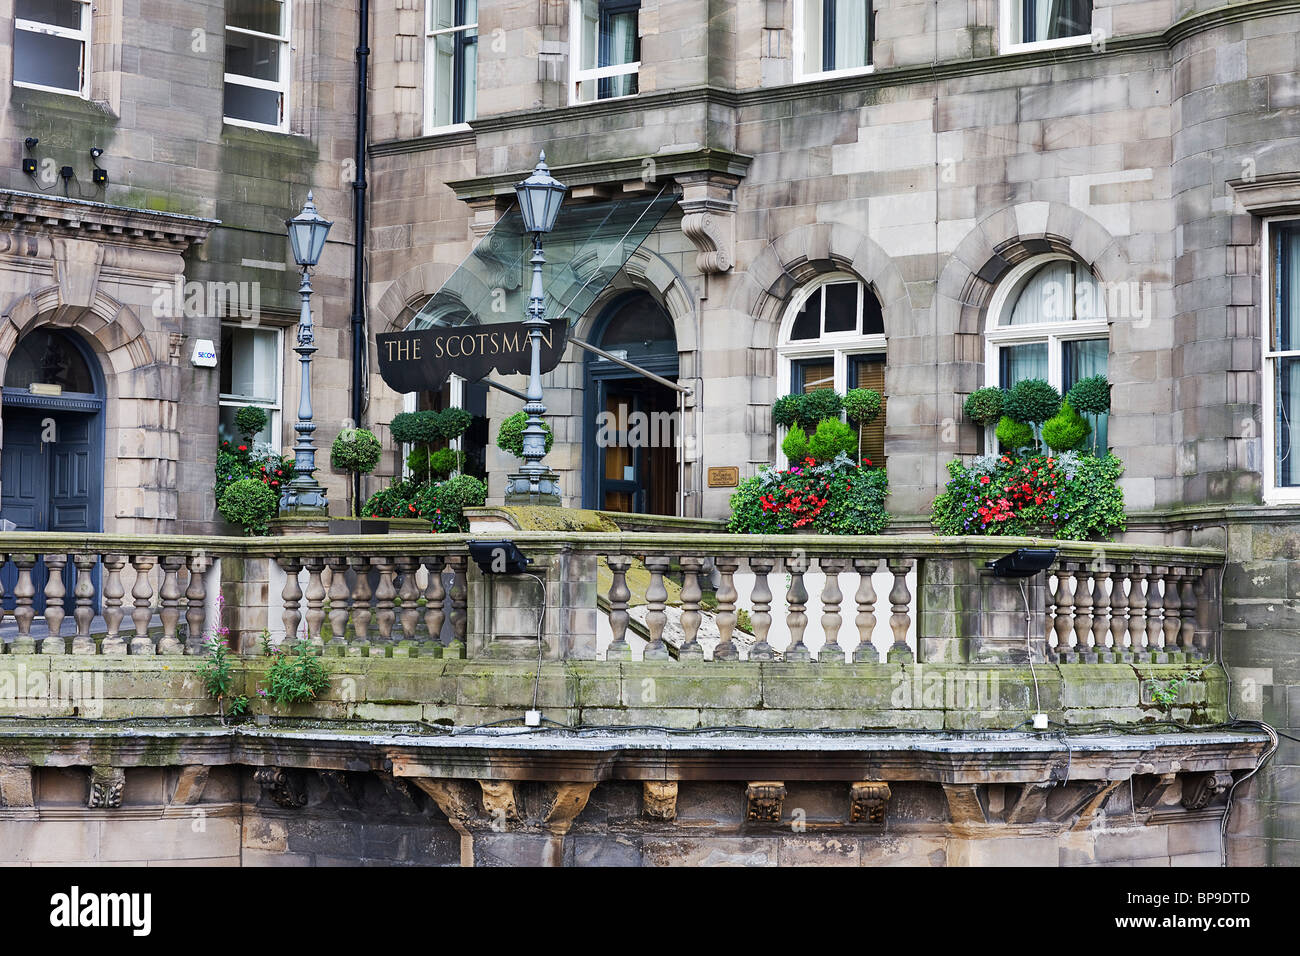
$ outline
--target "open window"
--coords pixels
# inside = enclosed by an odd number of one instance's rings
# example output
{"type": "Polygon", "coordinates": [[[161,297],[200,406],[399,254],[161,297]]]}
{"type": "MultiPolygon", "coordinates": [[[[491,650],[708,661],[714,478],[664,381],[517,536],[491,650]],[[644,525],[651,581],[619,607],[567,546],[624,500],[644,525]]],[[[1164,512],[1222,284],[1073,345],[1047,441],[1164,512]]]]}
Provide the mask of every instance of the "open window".
{"type": "Polygon", "coordinates": [[[287,129],[289,77],[289,4],[283,0],[226,0],[224,103],[224,119],[229,124],[281,131],[287,129]]]}
{"type": "Polygon", "coordinates": [[[1016,52],[1028,49],[1048,49],[1090,42],[1092,33],[1092,0],[1001,0],[1001,17],[1000,28],[1002,52],[1016,52]]]}
{"type": "Polygon", "coordinates": [[[89,88],[89,60],[91,33],[91,4],[82,0],[16,0],[14,12],[13,83],[17,86],[87,97],[89,88]]]}
{"type": "Polygon", "coordinates": [[[813,80],[833,76],[869,72],[872,66],[872,46],[874,31],[872,0],[796,0],[794,50],[796,80],[813,80]]]}
{"type": "Polygon", "coordinates": [[[427,0],[425,102],[425,133],[459,126],[475,118],[478,41],[478,0],[427,0]]]}
{"type": "Polygon", "coordinates": [[[571,0],[570,31],[571,102],[576,103],[634,95],[638,92],[638,75],[640,64],[639,14],[641,0],[571,0]]]}

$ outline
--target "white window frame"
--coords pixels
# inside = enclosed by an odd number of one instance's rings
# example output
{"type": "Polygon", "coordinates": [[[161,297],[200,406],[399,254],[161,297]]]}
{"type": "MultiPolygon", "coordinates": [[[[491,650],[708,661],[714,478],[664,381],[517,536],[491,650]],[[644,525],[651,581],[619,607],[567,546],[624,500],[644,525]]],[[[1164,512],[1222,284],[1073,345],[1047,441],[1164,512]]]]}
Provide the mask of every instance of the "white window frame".
{"type": "MultiPolygon", "coordinates": [[[[590,103],[607,102],[635,97],[638,93],[600,99],[583,100],[580,96],[581,85],[585,82],[626,75],[639,74],[641,59],[632,63],[586,69],[581,69],[582,45],[582,0],[570,0],[569,33],[569,58],[570,76],[568,101],[570,106],[583,105],[590,103]]],[[[638,32],[640,29],[640,11],[638,11],[638,32]]],[[[599,48],[599,36],[597,36],[597,48],[599,48]]]]}
{"type": "MultiPolygon", "coordinates": [[[[20,31],[44,34],[67,39],[79,40],[82,45],[82,56],[80,74],[80,89],[75,91],[66,88],[50,86],[12,79],[13,86],[78,97],[85,99],[89,98],[92,44],[92,24],[93,18],[90,0],[78,0],[81,12],[81,29],[73,30],[37,21],[15,18],[14,23],[15,32],[20,31]]],[[[11,55],[11,67],[14,60],[11,55]]]]}
{"type": "MultiPolygon", "coordinates": [[[[463,122],[435,126],[433,120],[436,84],[435,73],[435,47],[438,36],[478,29],[478,19],[471,23],[440,29],[432,29],[432,17],[437,0],[426,0],[425,8],[424,89],[424,105],[423,126],[424,136],[467,130],[471,128],[468,120],[476,117],[469,117],[463,122]]],[[[467,76],[465,81],[475,83],[475,101],[477,105],[477,57],[475,74],[472,80],[467,76]]],[[[453,79],[453,97],[456,92],[453,79]]]]}
{"type": "Polygon", "coordinates": [[[1267,504],[1283,504],[1300,502],[1300,486],[1290,487],[1277,485],[1278,476],[1275,464],[1275,442],[1277,438],[1274,421],[1276,412],[1276,382],[1275,363],[1277,359],[1287,357],[1300,357],[1300,350],[1273,351],[1271,347],[1274,325],[1277,320],[1274,310],[1275,296],[1273,288],[1272,236],[1274,223],[1300,222],[1300,215],[1266,217],[1263,221],[1261,267],[1263,315],[1264,320],[1261,324],[1260,347],[1262,376],[1261,389],[1261,442],[1263,500],[1267,504]]]}
{"type": "MultiPolygon", "coordinates": [[[[263,324],[258,328],[263,331],[273,331],[276,335],[276,357],[274,365],[276,376],[274,403],[238,398],[219,392],[218,399],[218,406],[239,408],[253,406],[263,409],[268,415],[268,426],[273,440],[272,443],[280,454],[285,454],[281,420],[285,379],[285,328],[275,325],[263,324]]],[[[223,327],[238,329],[245,327],[238,323],[222,323],[223,327]]]]}
{"type": "MultiPolygon", "coordinates": [[[[792,33],[793,76],[795,82],[812,82],[820,80],[870,74],[876,70],[873,62],[864,66],[828,71],[819,69],[809,72],[805,72],[804,16],[805,4],[812,2],[818,3],[822,0],[795,0],[792,33]]],[[[874,16],[874,0],[868,0],[868,17],[874,16]]],[[[874,60],[873,50],[868,49],[868,58],[874,60]]],[[[873,30],[872,35],[873,47],[875,38],[873,30]]],[[[817,49],[821,49],[820,42],[817,49]]]]}
{"type": "MultiPolygon", "coordinates": [[[[1094,27],[1089,33],[1068,37],[1038,41],[1024,42],[1016,39],[1020,34],[1016,24],[1016,6],[1023,0],[999,0],[999,53],[1003,55],[1017,53],[1068,48],[1088,44],[1101,37],[1102,33],[1094,27]]],[[[1097,12],[1094,2],[1093,15],[1097,12]]]]}
{"type": "Polygon", "coordinates": [[[288,132],[291,103],[290,99],[292,50],[290,43],[292,24],[292,0],[278,0],[283,11],[282,32],[279,36],[232,26],[225,24],[222,35],[224,60],[224,43],[226,34],[232,32],[280,43],[279,70],[279,79],[275,81],[263,80],[238,74],[224,73],[224,82],[251,88],[280,92],[282,105],[280,122],[274,125],[264,124],[225,116],[223,102],[223,122],[227,125],[278,132],[288,132]]]}
{"type": "MultiPolygon", "coordinates": [[[[885,356],[887,339],[883,333],[861,333],[865,296],[872,293],[867,283],[857,276],[842,271],[820,276],[799,289],[787,307],[780,328],[778,343],[777,397],[791,394],[794,361],[832,358],[833,370],[833,388],[842,395],[847,391],[849,370],[852,359],[864,356],[885,356]],[[827,333],[823,331],[817,339],[792,341],[790,337],[794,323],[808,298],[825,286],[853,281],[858,287],[857,313],[859,330],[827,333]]],[[[784,427],[777,427],[776,468],[783,469],[789,465],[781,446],[787,431],[784,427]]],[[[825,296],[822,297],[822,324],[824,328],[825,296]]]]}

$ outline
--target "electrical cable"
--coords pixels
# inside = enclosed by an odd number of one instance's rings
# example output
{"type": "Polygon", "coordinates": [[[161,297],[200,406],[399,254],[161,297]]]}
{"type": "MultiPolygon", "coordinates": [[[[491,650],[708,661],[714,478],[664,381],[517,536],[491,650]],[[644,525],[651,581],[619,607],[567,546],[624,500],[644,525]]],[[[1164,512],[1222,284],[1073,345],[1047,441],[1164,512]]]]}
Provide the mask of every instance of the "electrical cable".
{"type": "Polygon", "coordinates": [[[547,594],[544,580],[537,574],[530,572],[520,572],[525,576],[531,577],[539,583],[542,591],[542,604],[538,619],[537,636],[538,650],[537,669],[534,682],[532,706],[533,711],[538,711],[538,696],[544,651],[543,636],[543,629],[547,604],[547,594]]]}
{"type": "Polygon", "coordinates": [[[1038,682],[1036,676],[1036,671],[1034,667],[1031,638],[1032,626],[1032,617],[1029,605],[1027,583],[1025,578],[1019,579],[1020,588],[1025,607],[1026,629],[1026,639],[1027,655],[1035,692],[1035,715],[1042,713],[1038,682]]]}

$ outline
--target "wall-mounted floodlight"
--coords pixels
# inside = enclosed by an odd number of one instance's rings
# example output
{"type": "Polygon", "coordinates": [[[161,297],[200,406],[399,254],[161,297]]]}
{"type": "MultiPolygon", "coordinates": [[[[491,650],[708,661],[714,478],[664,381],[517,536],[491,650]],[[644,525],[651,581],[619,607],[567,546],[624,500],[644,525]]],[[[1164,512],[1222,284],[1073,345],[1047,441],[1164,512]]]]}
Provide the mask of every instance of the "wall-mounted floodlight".
{"type": "Polygon", "coordinates": [[[1049,568],[1055,561],[1058,555],[1058,548],[1020,548],[1010,554],[989,563],[988,567],[992,570],[995,577],[1010,578],[1030,577],[1049,568]]]}
{"type": "Polygon", "coordinates": [[[468,543],[468,549],[471,558],[484,574],[526,574],[531,561],[521,553],[513,541],[506,539],[476,540],[468,543]]]}

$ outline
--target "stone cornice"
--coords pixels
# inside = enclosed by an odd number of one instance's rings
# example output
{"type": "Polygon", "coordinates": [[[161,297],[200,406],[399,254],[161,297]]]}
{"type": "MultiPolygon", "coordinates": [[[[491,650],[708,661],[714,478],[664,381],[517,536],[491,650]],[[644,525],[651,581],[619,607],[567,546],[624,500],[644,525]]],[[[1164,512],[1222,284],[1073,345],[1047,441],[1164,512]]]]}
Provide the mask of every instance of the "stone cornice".
{"type": "Polygon", "coordinates": [[[0,189],[0,220],[22,224],[31,224],[46,229],[109,241],[160,243],[183,248],[203,242],[220,221],[182,214],[132,208],[91,201],[0,189]]]}
{"type": "Polygon", "coordinates": [[[1300,172],[1284,172],[1260,176],[1250,180],[1242,179],[1228,180],[1228,185],[1233,189],[1242,205],[1254,215],[1264,215],[1294,212],[1300,208],[1300,172]]]}

